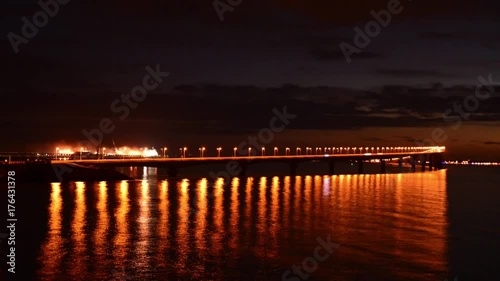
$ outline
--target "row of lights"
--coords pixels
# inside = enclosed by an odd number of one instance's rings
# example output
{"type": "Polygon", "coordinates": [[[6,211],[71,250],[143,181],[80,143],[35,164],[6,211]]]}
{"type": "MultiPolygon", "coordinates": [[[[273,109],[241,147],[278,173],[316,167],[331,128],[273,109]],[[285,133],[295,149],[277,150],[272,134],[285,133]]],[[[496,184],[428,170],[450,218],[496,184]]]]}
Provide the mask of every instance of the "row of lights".
{"type": "MultiPolygon", "coordinates": [[[[312,147],[305,147],[305,155],[335,154],[335,153],[342,154],[349,154],[351,151],[354,155],[358,150],[360,154],[367,153],[394,153],[411,152],[432,151],[439,152],[444,151],[445,147],[370,147],[333,147],[315,147],[314,152],[312,147]]],[[[181,157],[185,158],[188,148],[186,147],[179,148],[181,157]]],[[[205,156],[206,146],[198,148],[200,157],[202,158],[205,156]]],[[[295,155],[302,155],[302,148],[296,146],[295,155]]],[[[291,156],[291,149],[288,147],[285,148],[285,156],[291,156]]],[[[168,150],[167,146],[160,149],[163,153],[164,159],[168,150]]],[[[216,147],[218,157],[221,157],[222,147],[216,147]]],[[[233,157],[237,156],[238,147],[233,147],[233,157]]],[[[279,148],[274,146],[274,156],[278,156],[279,148]]],[[[261,156],[265,156],[265,147],[261,147],[261,156]]],[[[252,155],[252,148],[248,146],[248,156],[252,155]]]]}
{"type": "MultiPolygon", "coordinates": [[[[363,149],[365,154],[370,153],[392,153],[428,151],[440,152],[445,150],[445,147],[370,147],[323,147],[315,147],[314,152],[312,147],[305,147],[305,155],[335,154],[335,153],[342,154],[349,154],[351,151],[353,155],[359,150],[359,154],[363,154],[363,149]]],[[[188,148],[186,147],[179,148],[181,157],[185,158],[188,148]]],[[[56,147],[56,158],[60,154],[62,155],[71,154],[56,147]]],[[[199,147],[199,154],[202,159],[205,155],[206,147],[199,147]]],[[[164,158],[166,157],[168,149],[167,147],[162,147],[161,151],[164,158]]],[[[296,146],[295,155],[302,155],[302,148],[296,146]]],[[[285,156],[291,156],[291,149],[288,147],[285,148],[285,156]]],[[[218,157],[221,157],[222,146],[216,148],[218,157]]],[[[233,157],[237,156],[238,147],[233,147],[233,157]]],[[[274,147],[274,156],[278,156],[279,151],[278,147],[274,147]]],[[[265,156],[265,147],[261,147],[261,156],[265,156]]],[[[252,152],[252,148],[248,147],[248,156],[251,156],[252,152]]],[[[82,146],[80,149],[80,161],[84,149],[82,146]]],[[[101,150],[104,156],[106,149],[104,146],[101,150]]]]}

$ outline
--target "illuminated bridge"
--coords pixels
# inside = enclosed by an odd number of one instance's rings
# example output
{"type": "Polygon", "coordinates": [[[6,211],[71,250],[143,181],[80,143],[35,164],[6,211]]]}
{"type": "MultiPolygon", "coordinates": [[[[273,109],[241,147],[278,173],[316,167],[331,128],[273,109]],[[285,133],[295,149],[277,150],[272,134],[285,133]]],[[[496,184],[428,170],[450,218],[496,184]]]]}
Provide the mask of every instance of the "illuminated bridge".
{"type": "Polygon", "coordinates": [[[249,165],[266,162],[280,162],[289,164],[291,176],[296,174],[298,163],[310,161],[325,161],[328,165],[329,174],[335,174],[335,162],[347,162],[356,163],[359,173],[363,173],[363,167],[365,162],[377,163],[380,167],[380,173],[386,173],[386,163],[396,163],[401,173],[403,164],[410,164],[412,171],[416,171],[418,165],[421,171],[442,169],[445,147],[380,147],[346,148],[340,147],[326,148],[314,148],[307,147],[303,150],[297,147],[293,152],[289,148],[285,148],[285,155],[278,154],[278,148],[274,148],[273,155],[266,155],[264,147],[256,156],[256,152],[249,148],[246,155],[237,155],[237,149],[233,148],[233,156],[221,156],[222,147],[217,148],[217,156],[204,156],[205,148],[199,148],[199,156],[193,157],[186,156],[186,148],[181,148],[178,157],[161,156],[157,157],[135,157],[112,155],[101,155],[100,159],[76,159],[52,160],[52,164],[66,164],[70,163],[80,165],[108,168],[127,167],[137,166],[166,168],[170,177],[177,176],[180,169],[190,166],[214,164],[226,164],[224,176],[245,176],[249,165]]]}

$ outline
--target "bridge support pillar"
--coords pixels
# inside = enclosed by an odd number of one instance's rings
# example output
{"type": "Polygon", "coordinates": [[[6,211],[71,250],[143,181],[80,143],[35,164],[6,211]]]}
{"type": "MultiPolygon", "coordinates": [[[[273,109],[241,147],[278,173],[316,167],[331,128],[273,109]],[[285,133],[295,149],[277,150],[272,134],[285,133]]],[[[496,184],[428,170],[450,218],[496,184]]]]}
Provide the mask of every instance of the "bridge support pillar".
{"type": "Polygon", "coordinates": [[[383,159],[381,159],[380,162],[381,168],[380,173],[384,174],[385,172],[386,174],[386,161],[383,159]]]}
{"type": "Polygon", "coordinates": [[[329,160],[328,163],[329,174],[332,175],[336,174],[335,173],[335,164],[334,160],[329,160]]]}
{"type": "Polygon", "coordinates": [[[358,173],[361,174],[363,173],[363,160],[358,160],[358,173]]]}
{"type": "Polygon", "coordinates": [[[415,156],[411,156],[410,160],[411,162],[411,166],[412,172],[415,172],[416,170],[416,158],[415,156]]]}
{"type": "Polygon", "coordinates": [[[430,154],[429,157],[429,171],[432,171],[433,169],[433,163],[434,159],[432,158],[434,158],[432,154],[430,154]]]}
{"type": "Polygon", "coordinates": [[[398,162],[398,172],[401,173],[403,172],[403,157],[399,157],[398,162]]]}
{"type": "Polygon", "coordinates": [[[425,171],[426,163],[427,155],[423,154],[422,156],[421,154],[421,171],[423,172],[425,171]]]}

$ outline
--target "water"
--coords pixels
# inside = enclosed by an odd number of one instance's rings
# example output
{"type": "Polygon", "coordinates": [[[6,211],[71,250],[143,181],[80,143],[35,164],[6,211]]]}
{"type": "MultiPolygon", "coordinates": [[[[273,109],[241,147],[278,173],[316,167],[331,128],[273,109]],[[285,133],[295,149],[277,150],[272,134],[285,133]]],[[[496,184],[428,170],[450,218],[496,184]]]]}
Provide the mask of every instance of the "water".
{"type": "Polygon", "coordinates": [[[19,186],[17,196],[18,221],[17,238],[17,278],[24,280],[337,280],[405,280],[443,280],[458,276],[458,280],[499,280],[496,268],[500,247],[499,198],[500,169],[488,167],[452,167],[446,170],[420,173],[318,176],[274,176],[233,179],[226,187],[222,180],[213,182],[205,179],[163,180],[144,174],[144,180],[113,182],[53,184],[45,186],[19,186]],[[341,244],[330,253],[323,249],[318,239],[326,240],[341,244]],[[301,265],[303,273],[282,275],[294,265],[301,265]],[[313,258],[318,247],[323,261],[313,258]],[[310,272],[306,272],[302,266],[304,259],[310,272]]]}

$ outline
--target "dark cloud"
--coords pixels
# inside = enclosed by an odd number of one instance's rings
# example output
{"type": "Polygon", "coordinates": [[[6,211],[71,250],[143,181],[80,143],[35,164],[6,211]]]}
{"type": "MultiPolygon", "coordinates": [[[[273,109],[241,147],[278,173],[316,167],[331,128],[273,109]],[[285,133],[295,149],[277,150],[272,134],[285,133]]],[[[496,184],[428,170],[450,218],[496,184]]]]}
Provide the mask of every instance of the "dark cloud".
{"type": "MultiPolygon", "coordinates": [[[[319,48],[311,50],[310,53],[313,58],[317,60],[326,62],[331,61],[345,61],[346,59],[344,54],[341,49],[337,46],[329,48],[319,48]]],[[[361,53],[352,55],[352,59],[368,59],[381,58],[385,56],[381,53],[379,53],[368,51],[362,51],[361,53]]]]}
{"type": "Polygon", "coordinates": [[[430,31],[428,32],[423,32],[419,34],[420,37],[426,39],[451,39],[458,38],[462,37],[459,34],[450,32],[444,32],[430,31]]]}
{"type": "Polygon", "coordinates": [[[457,77],[456,75],[443,73],[438,71],[428,70],[406,69],[376,69],[375,72],[380,74],[385,75],[400,77],[433,77],[438,78],[447,77],[445,78],[457,77]]]}
{"type": "MultiPolygon", "coordinates": [[[[64,94],[40,93],[28,99],[20,95],[4,95],[2,102],[5,107],[0,113],[0,120],[10,120],[0,125],[0,129],[8,131],[29,143],[38,141],[43,142],[53,139],[77,139],[83,136],[80,130],[96,128],[101,118],[112,118],[115,122],[117,130],[113,134],[116,139],[125,140],[147,137],[159,138],[171,135],[199,134],[226,135],[243,134],[257,131],[267,124],[273,115],[272,108],[281,110],[285,105],[289,112],[298,116],[288,129],[309,130],[353,130],[363,128],[386,127],[384,128],[406,127],[410,128],[425,127],[450,126],[442,118],[443,112],[449,108],[449,104],[462,101],[470,92],[464,88],[462,96],[455,88],[455,96],[437,96],[433,88],[416,88],[388,86],[376,91],[367,91],[327,87],[306,87],[295,85],[265,88],[253,86],[233,86],[212,84],[210,85],[180,85],[171,90],[166,90],[150,93],[145,101],[138,104],[137,108],[131,110],[129,117],[122,121],[118,119],[119,114],[114,113],[110,108],[111,103],[120,96],[121,92],[68,96],[64,94]],[[23,115],[18,114],[19,105],[22,105],[23,115]],[[366,107],[370,110],[359,110],[366,107]]],[[[469,120],[478,124],[485,122],[500,121],[500,114],[490,112],[497,110],[500,100],[497,96],[477,109],[469,120]]],[[[407,142],[416,142],[413,136],[395,136],[407,142]]],[[[377,138],[364,139],[371,142],[385,141],[377,138]]],[[[444,92],[450,89],[444,88],[444,92]]]]}

